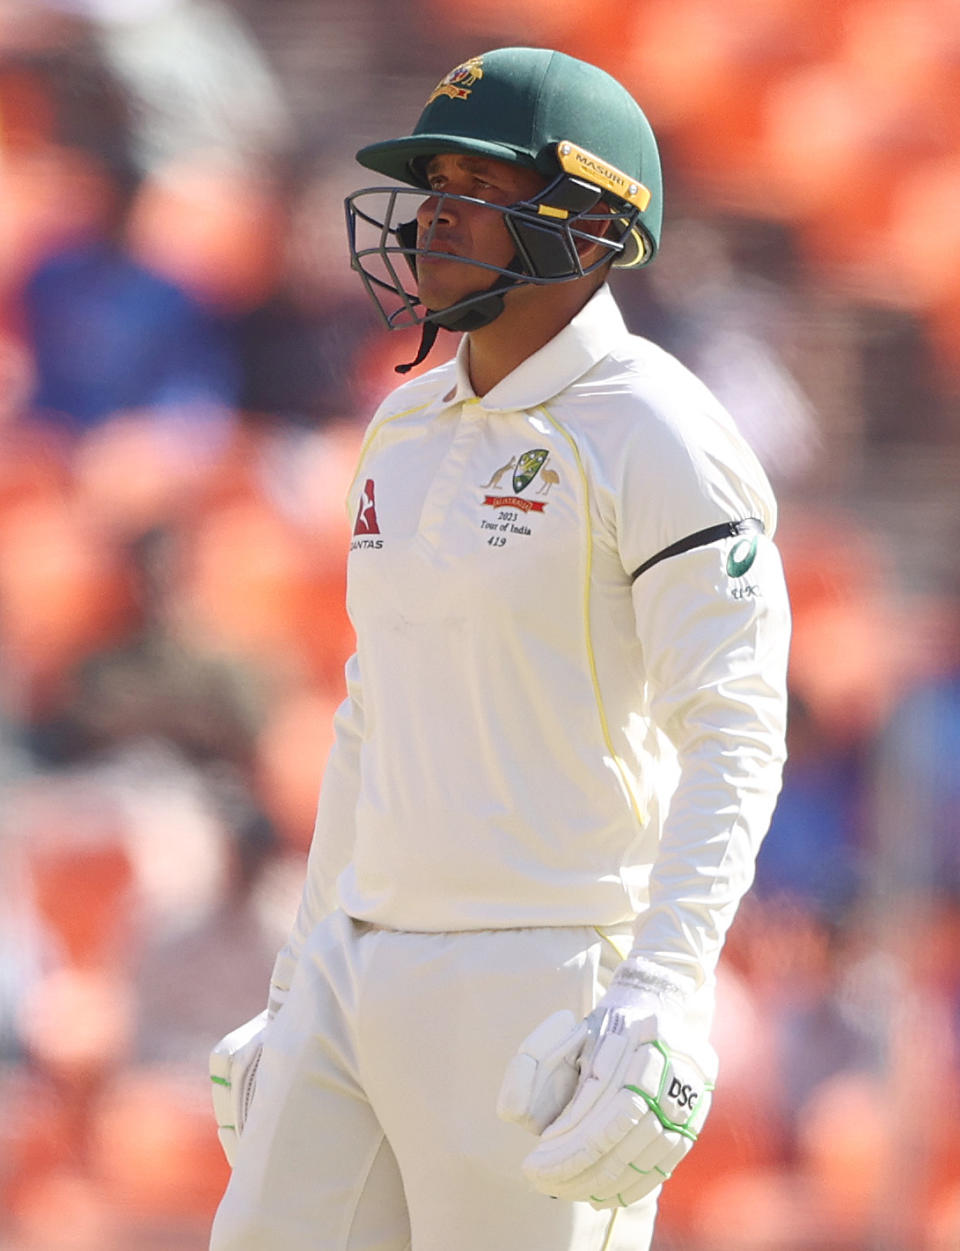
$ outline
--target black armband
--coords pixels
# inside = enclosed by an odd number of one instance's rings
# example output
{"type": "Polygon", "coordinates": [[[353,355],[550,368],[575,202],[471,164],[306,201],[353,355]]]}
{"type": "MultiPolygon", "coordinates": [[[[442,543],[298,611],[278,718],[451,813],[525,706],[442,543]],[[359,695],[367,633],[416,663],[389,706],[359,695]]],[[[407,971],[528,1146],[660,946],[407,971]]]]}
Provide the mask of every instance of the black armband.
{"type": "Polygon", "coordinates": [[[631,575],[631,582],[635,581],[639,576],[663,560],[727,538],[735,538],[744,534],[765,533],[764,523],[758,518],[750,517],[742,520],[723,523],[697,531],[663,549],[639,566],[631,575]]]}

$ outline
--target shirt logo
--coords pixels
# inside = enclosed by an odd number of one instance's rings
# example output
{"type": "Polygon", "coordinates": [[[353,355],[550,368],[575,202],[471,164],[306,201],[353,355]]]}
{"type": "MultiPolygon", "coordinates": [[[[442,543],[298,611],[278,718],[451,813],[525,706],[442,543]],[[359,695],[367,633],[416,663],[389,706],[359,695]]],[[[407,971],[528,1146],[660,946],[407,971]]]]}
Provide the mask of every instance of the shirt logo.
{"type": "Polygon", "coordinates": [[[364,486],[353,531],[354,536],[362,535],[381,534],[376,513],[374,479],[367,479],[364,486]]]}
{"type": "Polygon", "coordinates": [[[484,490],[499,489],[501,480],[512,469],[513,496],[499,495],[486,495],[483,500],[484,505],[516,508],[524,512],[542,512],[546,506],[546,502],[520,498],[520,496],[539,474],[540,482],[536,494],[546,495],[553,486],[559,483],[559,476],[555,470],[544,465],[549,455],[548,449],[528,449],[517,457],[511,457],[509,461],[495,470],[488,482],[482,485],[484,490]]]}
{"type": "Polygon", "coordinates": [[[513,490],[518,493],[522,492],[534,478],[540,470],[549,454],[546,449],[531,449],[521,454],[513,473],[513,490]]]}
{"type": "Polygon", "coordinates": [[[440,81],[427,100],[426,105],[430,104],[440,96],[445,95],[452,99],[467,99],[471,93],[473,87],[477,81],[483,77],[482,62],[482,56],[471,58],[451,71],[440,81]]]}
{"type": "Polygon", "coordinates": [[[383,547],[383,539],[379,537],[380,531],[376,512],[374,479],[367,479],[362,491],[350,547],[351,551],[370,548],[378,549],[383,547]]]}
{"type": "Polygon", "coordinates": [[[728,575],[732,578],[739,578],[745,575],[754,563],[757,553],[758,537],[755,533],[752,537],[741,538],[730,551],[726,566],[728,575]]]}

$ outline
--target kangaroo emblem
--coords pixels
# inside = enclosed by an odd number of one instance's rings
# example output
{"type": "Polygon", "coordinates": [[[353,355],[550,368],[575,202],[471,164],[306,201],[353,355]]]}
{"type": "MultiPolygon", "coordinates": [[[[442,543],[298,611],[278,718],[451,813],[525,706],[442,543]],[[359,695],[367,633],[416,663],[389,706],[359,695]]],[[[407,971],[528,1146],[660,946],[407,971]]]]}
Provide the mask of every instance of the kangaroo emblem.
{"type": "Polygon", "coordinates": [[[488,482],[489,483],[483,484],[483,489],[495,488],[498,487],[501,479],[509,470],[513,469],[516,463],[516,457],[511,457],[509,462],[495,471],[488,482]]]}
{"type": "Polygon", "coordinates": [[[540,470],[541,485],[538,489],[537,493],[546,495],[552,486],[559,484],[559,476],[555,470],[545,467],[540,470]]]}

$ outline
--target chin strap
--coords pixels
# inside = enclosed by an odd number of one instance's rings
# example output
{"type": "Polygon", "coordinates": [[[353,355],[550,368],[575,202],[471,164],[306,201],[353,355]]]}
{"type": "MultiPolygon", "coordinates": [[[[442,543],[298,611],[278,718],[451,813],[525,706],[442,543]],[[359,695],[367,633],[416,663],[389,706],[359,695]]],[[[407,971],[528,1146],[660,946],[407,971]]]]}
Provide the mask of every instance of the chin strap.
{"type": "Polygon", "coordinates": [[[405,374],[423,362],[433,347],[439,332],[439,325],[435,322],[425,320],[422,324],[421,340],[418,352],[413,361],[395,366],[395,373],[405,374]]]}
{"type": "Polygon", "coordinates": [[[440,327],[456,332],[468,333],[489,324],[503,312],[505,292],[523,281],[520,276],[502,274],[488,289],[472,293],[456,306],[453,311],[441,310],[428,310],[422,325],[421,342],[416,358],[412,361],[395,367],[395,372],[405,374],[423,362],[434,346],[440,327]],[[468,300],[474,301],[464,308],[458,305],[468,300]]]}

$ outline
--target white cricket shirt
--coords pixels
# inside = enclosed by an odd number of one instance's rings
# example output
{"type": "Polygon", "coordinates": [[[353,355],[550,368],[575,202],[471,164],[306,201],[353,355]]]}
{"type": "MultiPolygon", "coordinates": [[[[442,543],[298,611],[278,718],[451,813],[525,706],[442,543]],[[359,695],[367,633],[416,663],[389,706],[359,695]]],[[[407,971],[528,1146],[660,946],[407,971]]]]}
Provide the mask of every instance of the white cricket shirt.
{"type": "Polygon", "coordinates": [[[715,961],[773,810],[784,756],[785,674],[790,614],[774,544],[775,506],[765,474],[726,413],[703,385],[669,354],[628,332],[608,287],[603,287],[569,325],[482,398],[473,395],[466,367],[467,338],[453,361],[401,386],[381,405],[369,428],[347,504],[355,527],[348,563],[348,608],[358,639],[322,789],[304,899],[290,946],[295,953],[315,921],[333,906],[383,927],[429,931],[560,925],[613,926],[635,920],[639,950],[701,983],[715,961]],[[664,550],[698,532],[752,518],[743,535],[715,538],[637,570],[664,550]]]}

